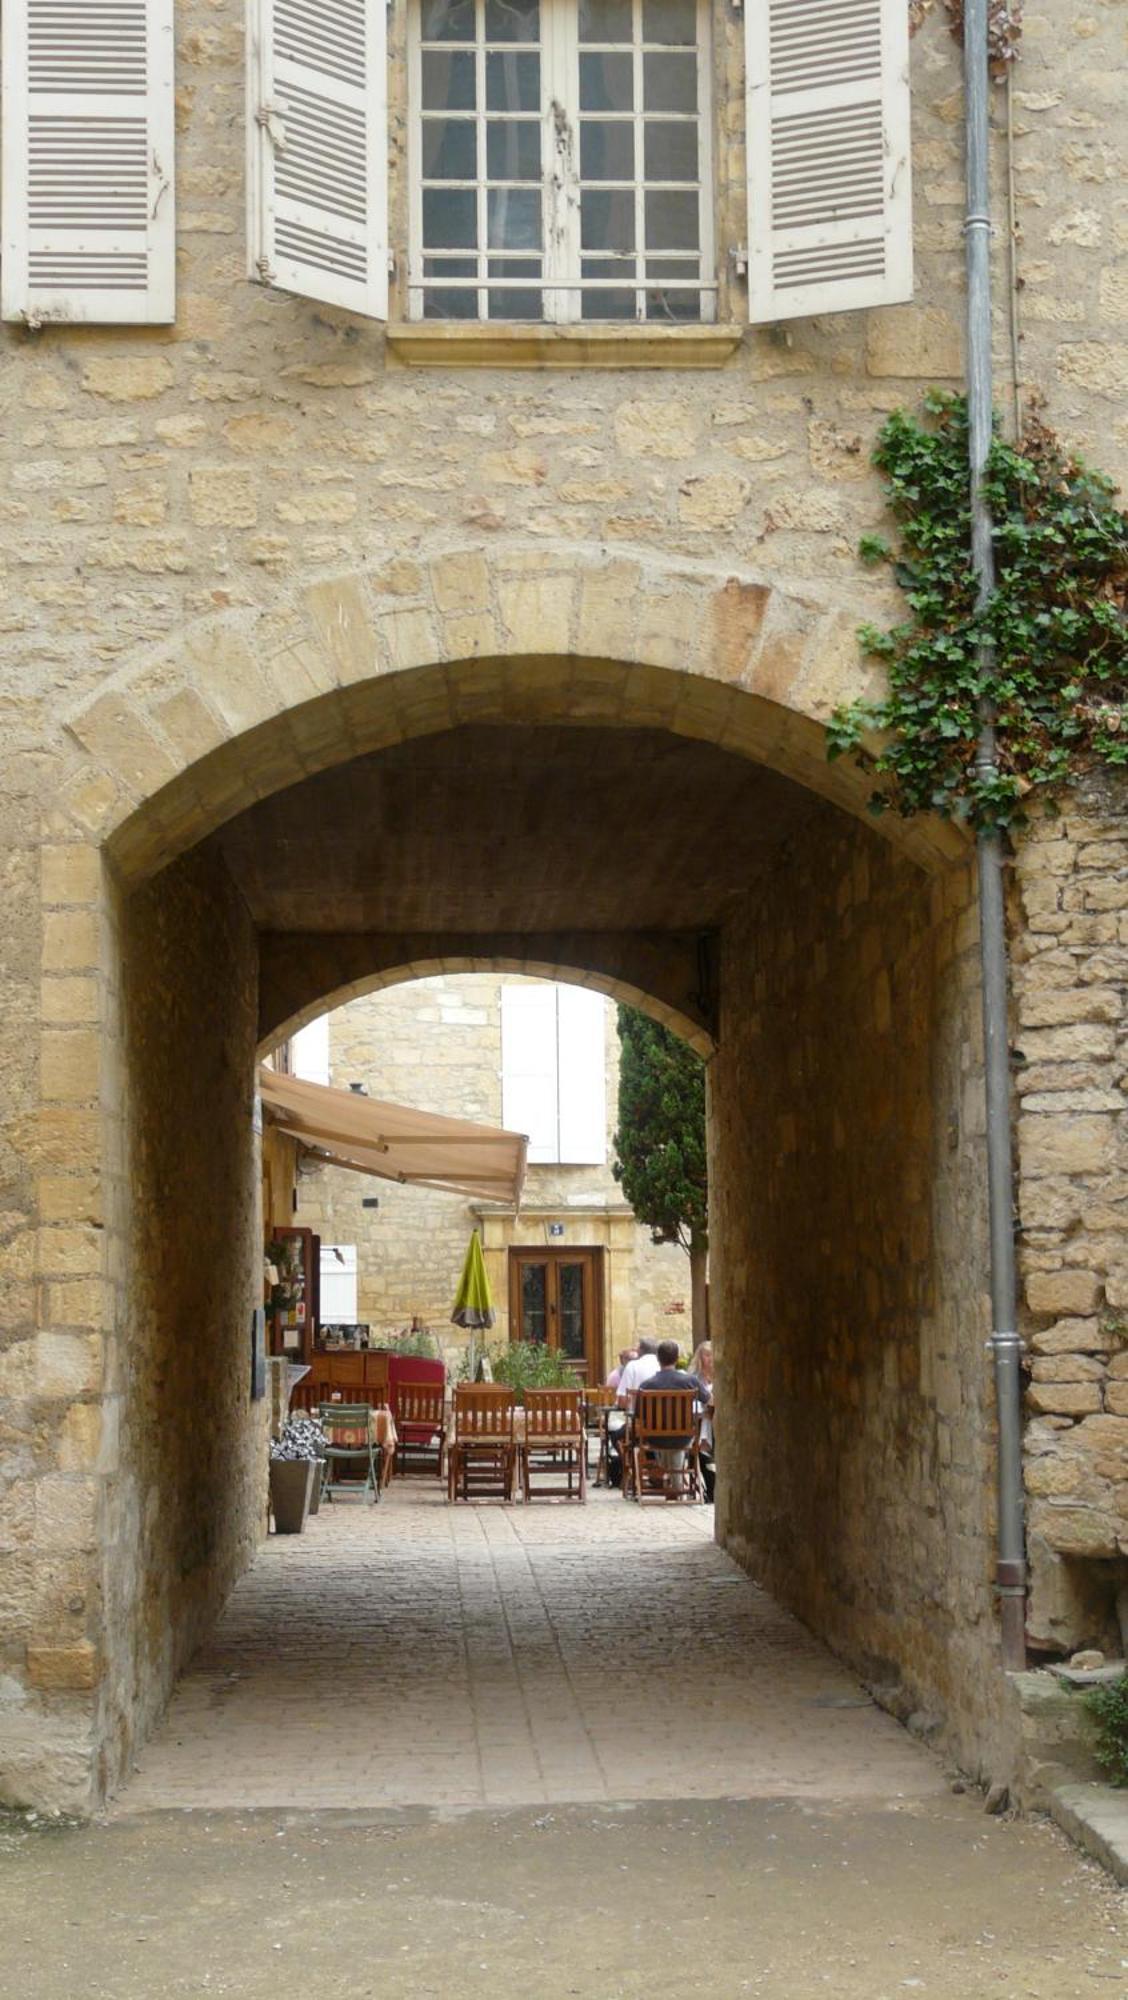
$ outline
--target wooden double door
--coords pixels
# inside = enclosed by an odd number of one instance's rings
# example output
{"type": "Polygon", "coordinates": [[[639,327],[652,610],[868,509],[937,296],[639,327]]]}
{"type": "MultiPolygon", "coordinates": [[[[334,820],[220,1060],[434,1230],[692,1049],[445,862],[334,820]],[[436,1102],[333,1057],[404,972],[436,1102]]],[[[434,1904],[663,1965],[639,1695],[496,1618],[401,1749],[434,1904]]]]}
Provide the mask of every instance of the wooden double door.
{"type": "Polygon", "coordinates": [[[603,1315],[603,1254],[600,1249],[572,1248],[512,1248],[509,1255],[509,1338],[541,1342],[560,1353],[590,1385],[602,1380],[604,1344],[603,1315]]]}

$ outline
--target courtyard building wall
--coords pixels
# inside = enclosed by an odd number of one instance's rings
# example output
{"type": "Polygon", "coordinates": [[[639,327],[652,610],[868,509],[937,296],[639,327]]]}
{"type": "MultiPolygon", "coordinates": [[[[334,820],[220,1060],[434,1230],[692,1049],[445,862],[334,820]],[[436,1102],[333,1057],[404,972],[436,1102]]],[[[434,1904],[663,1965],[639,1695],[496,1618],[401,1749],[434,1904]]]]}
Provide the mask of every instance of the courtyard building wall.
{"type": "MultiPolygon", "coordinates": [[[[112,1791],[265,1521],[264,1407],[250,1398],[250,1315],[257,1298],[260,1203],[252,1060],[305,1019],[409,975],[536,970],[648,1006],[711,1058],[714,1297],[727,1429],[718,1518],[726,1543],[900,1706],[927,1719],[975,1773],[1005,1773],[1011,1756],[992,1595],[993,1424],[987,1359],[975,898],[966,841],[952,826],[869,821],[867,776],[824,755],[834,705],[876,686],[855,628],[900,612],[899,598],[856,560],[857,537],[884,524],[871,447],[886,413],[960,380],[963,204],[960,63],[944,9],[919,6],[911,48],[916,276],[912,303],[750,328],[738,249],[746,245],[743,32],[734,9],[714,7],[712,119],[721,339],[614,344],[598,366],[576,343],[497,334],[490,354],[424,366],[380,323],[248,282],[245,234],[246,42],[242,0],[176,0],[176,320],[165,326],[6,324],[0,332],[0,868],[0,1422],[0,1798],[87,1813],[112,1791]],[[444,833],[427,748],[468,730],[509,746],[513,786],[465,807],[462,838],[444,833]],[[324,794],[367,758],[376,834],[353,870],[315,846],[324,794]],[[614,785],[624,869],[589,809],[611,741],[639,748],[614,785]],[[581,732],[590,758],[565,807],[545,804],[560,737],[581,732]],[[748,786],[726,829],[711,825],[708,757],[748,786]],[[380,860],[400,829],[413,860],[393,922],[380,860]],[[655,778],[658,734],[697,776],[655,778]],[[303,855],[317,893],[285,901],[303,855]],[[680,863],[647,862],[674,828],[680,863]]],[[[1125,793],[1121,782],[1085,780],[1017,845],[1010,919],[1015,965],[1017,1200],[1030,1376],[1027,1435],[1032,1637],[1058,1649],[1113,1639],[1128,1544],[1124,1330],[1125,793]]],[[[1008,147],[1003,94],[993,97],[997,399],[1005,425],[1038,394],[1063,439],[1117,479],[1128,473],[1128,283],[1122,9],[1048,0],[1025,18],[1008,147]],[[1019,228],[1013,287],[1001,228],[1011,174],[1019,228]]],[[[390,12],[391,235],[405,242],[405,8],[390,12]]]]}

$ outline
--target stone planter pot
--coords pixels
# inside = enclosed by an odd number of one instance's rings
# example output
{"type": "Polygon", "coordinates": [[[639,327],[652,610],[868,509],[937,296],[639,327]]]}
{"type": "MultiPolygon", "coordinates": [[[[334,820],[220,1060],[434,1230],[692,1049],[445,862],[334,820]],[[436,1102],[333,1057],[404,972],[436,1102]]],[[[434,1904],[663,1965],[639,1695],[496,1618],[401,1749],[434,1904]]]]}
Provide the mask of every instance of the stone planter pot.
{"type": "Polygon", "coordinates": [[[272,1460],[270,1464],[270,1497],[276,1534],[302,1533],[308,1514],[317,1460],[272,1460]]]}

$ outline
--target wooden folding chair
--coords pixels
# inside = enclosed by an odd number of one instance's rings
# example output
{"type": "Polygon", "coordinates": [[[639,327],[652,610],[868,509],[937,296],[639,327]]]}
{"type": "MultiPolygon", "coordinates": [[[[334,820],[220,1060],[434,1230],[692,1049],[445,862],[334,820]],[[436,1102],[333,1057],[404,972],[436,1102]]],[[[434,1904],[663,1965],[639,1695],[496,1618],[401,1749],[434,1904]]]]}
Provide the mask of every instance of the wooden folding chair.
{"type": "Polygon", "coordinates": [[[454,1392],[454,1436],[448,1447],[448,1498],[453,1501],[460,1496],[468,1500],[472,1495],[498,1494],[507,1501],[512,1500],[516,1460],[516,1447],[514,1425],[515,1397],[513,1389],[501,1385],[479,1386],[459,1385],[454,1392]]]}
{"type": "Polygon", "coordinates": [[[556,1497],[586,1501],[587,1442],[583,1426],[583,1402],[581,1389],[526,1390],[525,1395],[525,1435],[520,1447],[523,1491],[526,1502],[532,1501],[532,1472],[564,1473],[566,1484],[540,1485],[537,1490],[540,1497],[556,1497]]]}
{"type": "Polygon", "coordinates": [[[380,1475],[370,1419],[370,1406],[366,1403],[349,1404],[329,1402],[320,1404],[319,1417],[326,1439],[325,1469],[321,1495],[330,1501],[340,1494],[365,1499],[370,1493],[374,1504],[380,1497],[380,1475]],[[337,1479],[334,1475],[337,1464],[355,1466],[363,1471],[363,1478],[337,1479]]]}
{"type": "Polygon", "coordinates": [[[432,1471],[441,1479],[445,1471],[446,1443],[445,1389],[441,1382],[404,1379],[395,1384],[394,1417],[397,1435],[396,1470],[403,1475],[413,1470],[432,1471]]]}
{"type": "Polygon", "coordinates": [[[701,1483],[699,1461],[699,1420],[695,1412],[695,1398],[692,1389],[649,1389],[644,1386],[638,1393],[631,1442],[631,1495],[640,1504],[646,1493],[666,1499],[701,1498],[701,1483]],[[679,1451],[683,1455],[680,1466],[673,1461],[679,1451]]]}
{"type": "Polygon", "coordinates": [[[592,1437],[597,1441],[597,1451],[595,1485],[599,1488],[607,1483],[607,1417],[616,1404],[616,1391],[612,1388],[597,1386],[584,1388],[584,1403],[585,1457],[586,1468],[590,1469],[589,1453],[592,1437]]]}

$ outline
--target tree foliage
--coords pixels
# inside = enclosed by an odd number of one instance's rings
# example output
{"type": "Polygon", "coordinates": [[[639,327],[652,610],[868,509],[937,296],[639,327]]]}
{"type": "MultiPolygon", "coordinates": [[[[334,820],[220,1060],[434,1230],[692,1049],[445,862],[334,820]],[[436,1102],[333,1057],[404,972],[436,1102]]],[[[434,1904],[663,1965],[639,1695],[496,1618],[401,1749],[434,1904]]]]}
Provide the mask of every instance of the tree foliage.
{"type": "Polygon", "coordinates": [[[638,1219],[650,1228],[654,1243],[678,1242],[685,1250],[703,1250],[707,1241],[707,1184],[704,1064],[691,1048],[668,1030],[631,1007],[619,1005],[618,1030],[621,1047],[617,1130],[614,1137],[614,1173],[638,1219]]]}
{"type": "Polygon", "coordinates": [[[888,562],[907,602],[909,617],[889,630],[864,626],[858,635],[865,652],[886,667],[890,691],[877,701],[860,701],[836,711],[829,733],[829,756],[853,754],[880,780],[870,804],[906,816],[928,810],[985,828],[1020,824],[1031,788],[1054,786],[1083,758],[1128,764],[1128,517],[1118,508],[1112,483],[1064,452],[1048,429],[1033,421],[1019,449],[995,438],[988,465],[987,493],[994,524],[996,588],[980,611],[970,556],[971,515],[966,403],[955,395],[934,393],[925,401],[926,422],[897,411],[883,426],[874,455],[900,536],[895,551],[876,535],[864,538],[859,553],[871,565],[888,562]],[[984,703],[996,717],[998,768],[993,776],[976,770],[975,757],[984,703]]]}

